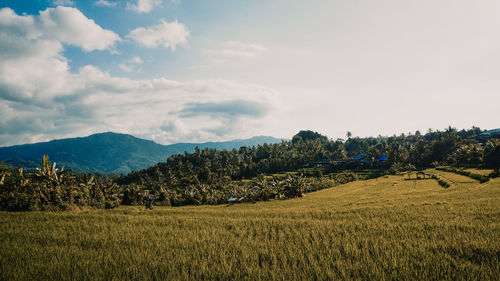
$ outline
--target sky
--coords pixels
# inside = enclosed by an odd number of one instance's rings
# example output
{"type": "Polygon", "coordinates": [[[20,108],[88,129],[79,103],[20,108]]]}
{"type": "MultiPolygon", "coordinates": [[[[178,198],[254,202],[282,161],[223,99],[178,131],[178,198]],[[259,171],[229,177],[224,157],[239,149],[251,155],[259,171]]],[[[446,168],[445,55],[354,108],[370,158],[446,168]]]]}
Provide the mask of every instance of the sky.
{"type": "Polygon", "coordinates": [[[129,134],[162,143],[222,141],[264,135],[289,139],[300,130],[308,129],[322,133],[333,139],[344,138],[349,130],[355,137],[390,135],[448,127],[493,129],[500,126],[500,1],[429,0],[413,1],[392,0],[312,1],[278,0],[222,0],[200,1],[176,0],[0,0],[0,146],[30,143],[110,131],[129,134]]]}

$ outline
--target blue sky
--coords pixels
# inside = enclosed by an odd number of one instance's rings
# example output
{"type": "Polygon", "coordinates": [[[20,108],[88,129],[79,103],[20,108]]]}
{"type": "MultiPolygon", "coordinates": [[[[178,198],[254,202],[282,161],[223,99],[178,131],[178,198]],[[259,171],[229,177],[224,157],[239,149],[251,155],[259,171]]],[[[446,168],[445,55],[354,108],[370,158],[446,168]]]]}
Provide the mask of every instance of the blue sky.
{"type": "Polygon", "coordinates": [[[348,1],[197,1],[171,0],[81,1],[77,0],[21,1],[0,1],[0,128],[0,145],[20,144],[108,131],[127,133],[162,143],[218,141],[262,135],[290,138],[301,129],[313,129],[334,138],[341,137],[348,131],[360,136],[397,134],[451,126],[465,129],[475,125],[487,129],[499,127],[500,81],[500,16],[500,2],[489,0],[480,2],[443,0],[429,1],[364,0],[348,1]]]}

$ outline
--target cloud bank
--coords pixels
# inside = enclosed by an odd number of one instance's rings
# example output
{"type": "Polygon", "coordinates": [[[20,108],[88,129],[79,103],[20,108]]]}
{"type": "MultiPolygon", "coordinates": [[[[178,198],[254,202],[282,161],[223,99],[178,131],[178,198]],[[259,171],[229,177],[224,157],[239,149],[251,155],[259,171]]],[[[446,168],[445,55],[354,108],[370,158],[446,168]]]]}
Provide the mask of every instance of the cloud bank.
{"type": "MultiPolygon", "coordinates": [[[[65,45],[74,45],[86,51],[112,50],[121,39],[116,33],[102,28],[75,8],[59,7],[45,9],[38,15],[19,15],[9,8],[0,9],[0,110],[2,117],[0,121],[0,146],[41,141],[57,138],[80,136],[103,131],[130,133],[164,143],[229,139],[246,136],[249,128],[256,127],[271,110],[275,93],[272,89],[256,85],[229,80],[215,80],[174,81],[163,77],[140,80],[114,76],[92,65],[85,66],[73,73],[69,71],[68,60],[63,54],[65,45]]],[[[176,45],[186,42],[174,36],[158,39],[145,39],[151,45],[161,45],[174,49],[176,45]]],[[[178,22],[168,23],[163,21],[155,31],[174,26],[186,28],[178,22]]],[[[128,65],[137,65],[143,62],[138,56],[128,60],[128,65]]]]}
{"type": "Polygon", "coordinates": [[[190,35],[188,28],[183,23],[179,23],[177,20],[170,23],[162,19],[161,19],[159,24],[148,28],[139,27],[131,31],[126,37],[131,39],[135,41],[141,45],[145,47],[150,48],[161,46],[175,50],[177,45],[187,45],[187,40],[190,35]]]}
{"type": "Polygon", "coordinates": [[[208,49],[204,51],[205,54],[212,55],[220,57],[229,58],[252,58],[258,56],[268,50],[264,46],[257,44],[249,44],[236,41],[228,41],[223,44],[222,48],[218,49],[208,49]]]}
{"type": "Polygon", "coordinates": [[[77,8],[59,6],[55,8],[49,8],[40,12],[39,16],[19,15],[9,8],[4,8],[0,10],[0,25],[3,27],[1,33],[4,39],[8,40],[7,45],[8,43],[17,44],[12,41],[25,41],[22,47],[26,47],[30,42],[35,44],[44,43],[64,43],[80,47],[86,51],[111,49],[120,38],[117,34],[112,31],[103,29],[92,20],[83,15],[77,8]]]}

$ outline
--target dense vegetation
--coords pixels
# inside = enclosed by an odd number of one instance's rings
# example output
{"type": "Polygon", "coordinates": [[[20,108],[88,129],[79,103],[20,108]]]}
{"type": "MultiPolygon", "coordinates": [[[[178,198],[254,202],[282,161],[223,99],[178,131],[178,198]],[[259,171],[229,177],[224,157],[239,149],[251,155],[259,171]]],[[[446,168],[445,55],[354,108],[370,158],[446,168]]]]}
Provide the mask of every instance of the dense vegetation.
{"type": "MultiPolygon", "coordinates": [[[[151,190],[155,190],[167,187],[172,193],[177,195],[185,193],[187,189],[195,193],[203,189],[216,191],[221,190],[239,180],[253,178],[258,175],[269,175],[277,173],[294,171],[302,175],[319,175],[339,172],[348,168],[353,169],[365,168],[374,169],[389,168],[390,172],[395,173],[406,170],[422,169],[440,165],[449,165],[473,167],[486,167],[498,169],[500,163],[498,159],[500,143],[497,139],[483,145],[473,138],[482,132],[478,127],[472,129],[459,131],[449,128],[444,131],[430,131],[424,135],[419,133],[388,137],[366,138],[350,137],[346,140],[330,140],[326,137],[312,131],[301,131],[289,141],[268,145],[261,145],[253,147],[243,147],[238,150],[224,151],[208,149],[172,156],[165,162],[144,170],[119,178],[117,182],[122,185],[137,185],[151,190]],[[343,165],[329,165],[319,168],[310,168],[312,163],[321,159],[340,159],[351,158],[360,154],[366,154],[367,162],[355,162],[347,167],[343,165]],[[387,163],[376,160],[383,155],[388,155],[387,163]]],[[[211,203],[203,200],[200,203],[211,203]]]]}
{"type": "Polygon", "coordinates": [[[0,165],[0,208],[3,210],[15,211],[36,210],[51,210],[68,209],[74,206],[89,206],[99,208],[113,208],[119,205],[119,201],[118,196],[120,192],[119,186],[110,179],[96,175],[78,174],[68,170],[60,170],[56,167],[55,163],[51,164],[46,154],[43,159],[43,167],[34,173],[24,173],[22,168],[15,172],[12,171],[4,165],[0,165]]]}
{"type": "MultiPolygon", "coordinates": [[[[420,169],[440,165],[451,165],[476,167],[485,166],[494,168],[499,166],[498,153],[498,140],[493,140],[483,145],[473,138],[482,132],[477,126],[469,130],[458,131],[450,127],[444,131],[430,131],[424,135],[419,132],[412,134],[388,137],[349,138],[345,141],[340,139],[330,140],[326,137],[312,131],[300,131],[292,140],[270,145],[265,144],[252,147],[242,147],[238,150],[222,151],[208,149],[172,156],[166,162],[157,164],[153,167],[137,172],[133,172],[118,181],[123,184],[135,183],[145,186],[151,186],[158,183],[173,186],[183,179],[185,183],[213,183],[225,179],[232,180],[250,178],[260,174],[271,174],[288,171],[300,171],[304,172],[303,168],[319,159],[344,159],[365,153],[371,164],[364,166],[370,168],[378,168],[382,164],[375,160],[384,155],[388,155],[387,166],[395,170],[404,170],[410,168],[420,169]]],[[[335,171],[335,167],[330,167],[329,171],[335,171]]]]}
{"type": "Polygon", "coordinates": [[[93,172],[123,174],[143,169],[165,160],[172,155],[181,153],[185,151],[193,152],[196,147],[204,148],[231,149],[246,145],[251,146],[263,143],[273,143],[281,141],[271,137],[255,137],[248,139],[223,142],[213,142],[196,144],[192,143],[181,143],[169,145],[161,145],[149,140],[140,139],[130,135],[109,132],[96,134],[85,137],[61,139],[47,142],[6,147],[0,147],[0,159],[12,167],[32,170],[40,165],[40,160],[44,154],[49,155],[52,161],[56,161],[59,165],[63,165],[77,172],[93,172]]]}
{"type": "MultiPolygon", "coordinates": [[[[427,170],[453,182],[453,188],[444,189],[433,180],[405,180],[400,176],[386,176],[364,181],[358,181],[312,193],[302,198],[250,204],[206,206],[156,207],[151,211],[137,206],[124,206],[111,210],[77,210],[65,212],[0,212],[0,280],[500,280],[500,234],[499,221],[500,177],[481,184],[475,180],[461,175],[437,170],[427,170]]],[[[472,169],[474,173],[492,172],[472,169]]]]}
{"type": "MultiPolygon", "coordinates": [[[[301,131],[289,141],[273,144],[267,144],[230,150],[202,149],[196,148],[194,152],[174,155],[150,168],[113,179],[101,176],[74,173],[69,171],[59,171],[44,158],[43,170],[25,175],[24,170],[13,171],[3,167],[1,172],[0,193],[0,209],[10,210],[67,209],[73,206],[88,206],[112,208],[119,204],[128,205],[142,204],[146,201],[153,201],[156,205],[223,204],[230,196],[245,197],[245,201],[260,201],[272,199],[299,197],[308,192],[355,180],[358,176],[353,173],[361,169],[370,169],[372,174],[395,173],[407,170],[423,169],[441,165],[490,168],[496,171],[487,177],[498,175],[500,163],[500,140],[492,140],[483,145],[474,138],[483,131],[478,128],[458,131],[450,127],[443,131],[430,131],[424,135],[420,133],[388,137],[373,137],[363,138],[348,136],[347,140],[330,140],[325,136],[309,131],[301,131]],[[315,161],[352,158],[360,154],[366,154],[365,161],[319,167],[314,166],[315,161]],[[377,161],[382,155],[388,155],[387,161],[377,161]]],[[[446,186],[446,180],[435,178],[446,186]]]]}

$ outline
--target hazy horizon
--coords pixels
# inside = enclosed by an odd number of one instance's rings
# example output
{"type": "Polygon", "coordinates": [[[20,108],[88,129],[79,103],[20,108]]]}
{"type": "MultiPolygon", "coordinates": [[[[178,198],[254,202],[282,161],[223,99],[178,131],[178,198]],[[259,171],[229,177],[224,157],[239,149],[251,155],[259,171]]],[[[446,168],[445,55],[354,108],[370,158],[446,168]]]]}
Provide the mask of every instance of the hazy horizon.
{"type": "MultiPolygon", "coordinates": [[[[56,138],[43,141],[27,143],[23,143],[0,146],[0,147],[4,147],[21,145],[34,144],[42,142],[48,142],[56,140],[66,139],[71,138],[83,138],[88,137],[94,135],[110,133],[128,135],[145,140],[152,141],[158,144],[165,145],[169,145],[185,143],[198,143],[221,142],[225,142],[246,140],[256,138],[265,138],[269,137],[286,141],[290,141],[295,134],[287,137],[277,137],[270,135],[260,135],[250,136],[246,138],[242,138],[224,139],[216,141],[206,140],[208,141],[192,142],[161,143],[144,137],[140,137],[133,134],[116,132],[110,131],[105,131],[101,132],[92,133],[87,135],[76,136],[72,136],[61,138],[56,138]]],[[[364,136],[354,135],[350,136],[353,138],[360,137],[358,138],[375,137],[388,137],[406,135],[414,135],[417,131],[423,135],[429,132],[429,129],[433,131],[433,132],[438,131],[442,132],[447,130],[449,126],[445,128],[437,128],[439,129],[429,128],[425,131],[419,130],[414,131],[416,132],[404,132],[396,133],[389,135],[374,135],[364,136]]],[[[347,136],[332,137],[325,135],[327,137],[331,140],[339,140],[337,139],[348,140],[347,136]]],[[[459,131],[463,129],[467,130],[473,128],[457,128],[451,127],[459,131]]],[[[490,130],[494,128],[487,129],[480,128],[482,130],[490,130]]],[[[299,132],[307,129],[299,130],[295,133],[299,133],[299,132]]]]}
{"type": "Polygon", "coordinates": [[[500,102],[500,22],[498,1],[372,1],[366,0],[311,3],[302,1],[205,1],[167,0],[89,1],[69,0],[7,1],[0,4],[0,146],[39,142],[111,131],[129,134],[162,144],[220,141],[266,136],[289,139],[300,130],[313,130],[332,138],[344,138],[348,130],[355,136],[385,136],[418,131],[425,133],[429,128],[440,130],[451,126],[460,130],[478,126],[482,129],[494,129],[500,126],[499,106],[500,102]]]}

